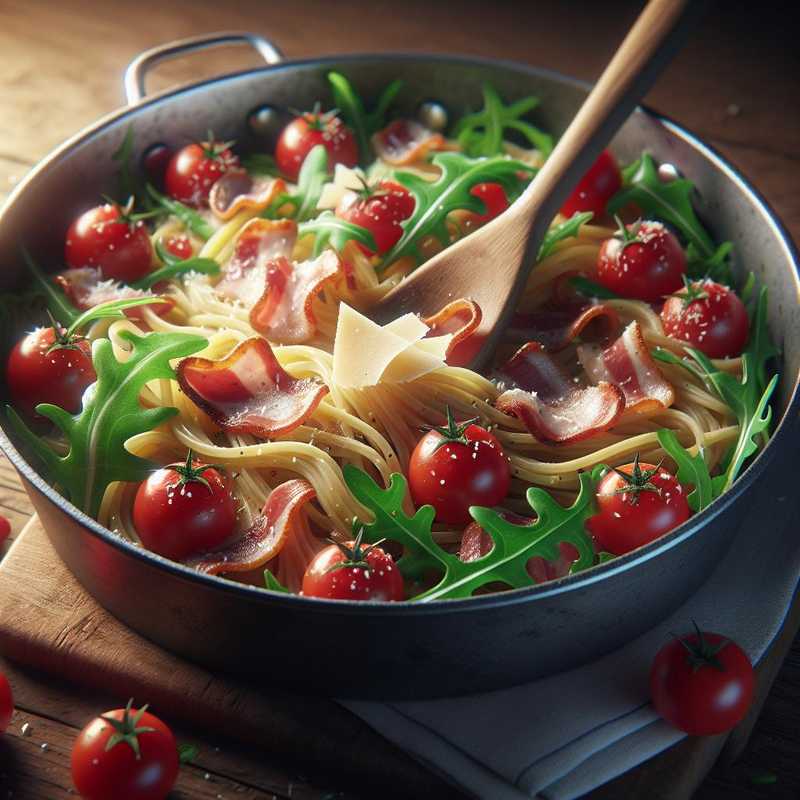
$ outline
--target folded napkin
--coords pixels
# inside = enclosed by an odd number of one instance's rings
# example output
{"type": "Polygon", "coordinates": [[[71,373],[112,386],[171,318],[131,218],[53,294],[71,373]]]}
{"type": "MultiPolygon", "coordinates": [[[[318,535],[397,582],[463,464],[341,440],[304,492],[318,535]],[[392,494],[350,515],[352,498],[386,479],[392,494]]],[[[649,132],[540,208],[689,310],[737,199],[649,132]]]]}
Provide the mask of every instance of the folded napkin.
{"type": "Polygon", "coordinates": [[[381,703],[347,701],[345,705],[383,735],[472,796],[492,800],[518,800],[536,797],[557,800],[576,798],[641,763],[679,741],[684,735],[661,720],[649,704],[648,680],[650,663],[657,650],[670,639],[671,632],[688,633],[693,619],[702,627],[735,638],[756,664],[779,632],[797,589],[800,572],[800,543],[796,523],[800,500],[792,484],[793,470],[774,463],[736,510],[741,521],[730,550],[704,586],[671,617],[640,638],[593,663],[519,687],[477,695],[433,701],[381,703]]]}

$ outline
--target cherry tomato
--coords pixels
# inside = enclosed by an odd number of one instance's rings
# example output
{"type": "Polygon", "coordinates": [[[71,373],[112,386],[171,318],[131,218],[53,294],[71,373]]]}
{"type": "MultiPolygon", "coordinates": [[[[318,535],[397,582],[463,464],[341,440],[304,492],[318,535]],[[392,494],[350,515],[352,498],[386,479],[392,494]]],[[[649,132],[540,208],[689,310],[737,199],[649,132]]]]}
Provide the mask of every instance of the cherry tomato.
{"type": "Polygon", "coordinates": [[[606,216],[606,207],[609,201],[622,185],[622,178],[620,170],[613,156],[608,150],[604,150],[592,166],[581,179],[561,209],[561,214],[569,218],[577,212],[592,211],[596,220],[606,216]]]}
{"type": "Polygon", "coordinates": [[[604,241],[600,249],[597,266],[597,281],[620,296],[652,302],[657,301],[680,288],[686,271],[686,257],[678,240],[661,222],[645,221],[620,228],[618,235],[604,241]]]}
{"type": "Polygon", "coordinates": [[[142,156],[142,167],[147,176],[148,180],[159,190],[163,190],[166,171],[172,156],[172,150],[166,145],[162,143],[156,143],[149,147],[142,156]]]}
{"type": "Polygon", "coordinates": [[[66,341],[61,331],[57,336],[53,327],[36,329],[17,343],[10,353],[6,368],[6,380],[16,409],[30,418],[41,419],[34,409],[40,403],[52,403],[71,413],[80,411],[84,390],[97,379],[92,363],[90,343],[84,339],[73,338],[71,343],[66,341]],[[59,340],[64,342],[63,346],[56,346],[59,340]]]}
{"type": "Polygon", "coordinates": [[[307,596],[333,599],[399,601],[404,599],[404,583],[400,572],[390,555],[377,545],[361,545],[362,530],[354,541],[343,544],[334,544],[319,552],[309,565],[303,578],[302,593],[307,596]]]}
{"type": "Polygon", "coordinates": [[[358,162],[358,147],[353,133],[334,112],[320,113],[317,109],[297,117],[285,127],[281,133],[276,146],[275,156],[278,167],[289,180],[296,181],[303,162],[310,151],[318,144],[323,144],[328,154],[328,168],[331,172],[337,163],[353,168],[358,162]]]}
{"type": "Polygon", "coordinates": [[[506,497],[510,484],[510,470],[509,463],[497,439],[485,429],[475,424],[473,420],[457,424],[449,407],[447,411],[448,423],[446,427],[432,429],[423,436],[412,453],[409,465],[409,485],[413,501],[418,506],[428,503],[434,507],[438,521],[453,524],[462,524],[470,520],[469,507],[473,505],[496,506],[506,497]]]}
{"type": "Polygon", "coordinates": [[[148,231],[142,220],[134,221],[130,216],[130,206],[123,209],[119,205],[105,204],[86,211],[73,222],[67,232],[65,248],[65,261],[70,268],[95,267],[100,269],[104,278],[129,283],[141,278],[151,270],[153,259],[153,250],[148,231]]]}
{"type": "Polygon", "coordinates": [[[14,708],[13,695],[9,682],[4,675],[0,672],[0,734],[4,733],[7,729],[12,717],[14,708]]]}
{"type": "Polygon", "coordinates": [[[667,470],[645,463],[639,463],[637,454],[633,463],[608,472],[598,484],[596,498],[599,511],[586,522],[600,549],[616,555],[622,555],[651,542],[689,519],[690,511],[683,487],[667,470]]]}
{"type": "Polygon", "coordinates": [[[168,237],[164,243],[164,248],[172,255],[181,260],[185,260],[192,257],[193,253],[193,247],[187,235],[174,235],[168,237]]]}
{"type": "Polygon", "coordinates": [[[213,465],[206,465],[194,460],[190,451],[185,463],[175,463],[155,471],[139,486],[134,500],[133,519],[135,527],[145,547],[168,558],[178,561],[192,554],[210,550],[218,546],[233,534],[236,526],[237,504],[227,478],[213,465]]]}
{"type": "Polygon", "coordinates": [[[130,701],[126,708],[113,710],[94,719],[80,732],[74,744],[71,759],[72,778],[76,789],[84,800],[164,800],[174,785],[178,775],[179,759],[176,741],[170,729],[159,719],[146,711],[146,706],[139,710],[132,709],[130,701]]]}
{"type": "Polygon", "coordinates": [[[657,654],[652,664],[650,675],[650,689],[653,706],[660,716],[679,729],[691,735],[714,735],[730,730],[743,719],[751,705],[755,681],[753,668],[748,657],[737,644],[716,633],[702,632],[695,625],[697,632],[666,644],[657,654]]]}
{"type": "Polygon", "coordinates": [[[231,143],[214,141],[189,144],[173,155],[167,166],[164,180],[167,193],[172,197],[186,204],[196,207],[201,207],[207,205],[210,190],[217,180],[230,169],[239,167],[239,159],[230,149],[231,143]]]}
{"type": "Polygon", "coordinates": [[[7,540],[10,535],[11,531],[11,525],[9,520],[4,516],[0,514],[0,547],[2,547],[3,543],[7,540]]]}
{"type": "Polygon", "coordinates": [[[685,287],[667,299],[662,308],[661,317],[664,331],[668,336],[685,341],[711,358],[734,357],[740,355],[747,341],[749,332],[749,319],[744,305],[737,295],[729,288],[709,280],[687,283],[685,287]]]}
{"type": "MultiPolygon", "coordinates": [[[[348,194],[336,208],[336,216],[365,228],[371,232],[375,240],[378,254],[387,253],[400,239],[403,230],[399,223],[412,215],[415,203],[411,194],[402,186],[392,181],[384,180],[379,183],[374,192],[368,189],[358,194],[348,194]]],[[[358,245],[368,255],[374,255],[373,251],[362,245],[358,245]]]]}
{"type": "Polygon", "coordinates": [[[482,200],[486,207],[486,211],[482,214],[478,214],[474,216],[474,222],[478,224],[484,224],[498,216],[506,210],[510,205],[504,189],[499,183],[479,183],[471,188],[470,194],[482,200]]]}

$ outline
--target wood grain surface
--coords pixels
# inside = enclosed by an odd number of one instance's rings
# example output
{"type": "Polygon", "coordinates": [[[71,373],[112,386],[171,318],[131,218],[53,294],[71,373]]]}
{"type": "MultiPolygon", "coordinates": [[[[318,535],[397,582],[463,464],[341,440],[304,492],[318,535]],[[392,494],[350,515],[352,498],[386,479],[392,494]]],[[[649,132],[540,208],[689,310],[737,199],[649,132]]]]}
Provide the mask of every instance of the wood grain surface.
{"type": "MultiPolygon", "coordinates": [[[[247,29],[273,38],[290,59],[337,52],[442,51],[512,59],[552,68],[589,80],[597,76],[641,6],[634,2],[498,2],[362,1],[293,0],[290,5],[247,0],[225,5],[200,0],[120,2],[21,0],[0,0],[0,200],[47,151],[98,117],[122,105],[121,72],[140,50],[167,40],[222,29],[247,29]]],[[[790,4],[719,4],[715,4],[695,35],[645,101],[706,138],[754,182],[778,212],[796,240],[800,239],[800,194],[796,189],[800,156],[800,114],[797,101],[798,54],[790,4]]],[[[19,705],[9,735],[0,741],[0,788],[13,781],[13,798],[50,800],[72,797],[67,756],[75,733],[90,716],[127,699],[72,689],[67,683],[8,666],[19,705]],[[22,723],[30,722],[29,735],[21,735],[22,723]]],[[[745,752],[735,765],[717,767],[695,795],[700,800],[800,797],[800,645],[796,642],[776,680],[745,752]]],[[[220,737],[179,729],[179,735],[200,744],[198,764],[182,771],[177,798],[344,798],[324,776],[313,783],[263,749],[247,748],[220,737]]],[[[248,50],[228,49],[160,67],[148,84],[153,90],[260,63],[248,50]]],[[[0,462],[0,507],[18,534],[32,511],[10,465],[0,462]]],[[[665,785],[691,759],[707,760],[718,745],[711,739],[701,749],[673,750],[662,766],[665,785]]],[[[628,798],[632,783],[606,786],[605,798],[628,798]]]]}

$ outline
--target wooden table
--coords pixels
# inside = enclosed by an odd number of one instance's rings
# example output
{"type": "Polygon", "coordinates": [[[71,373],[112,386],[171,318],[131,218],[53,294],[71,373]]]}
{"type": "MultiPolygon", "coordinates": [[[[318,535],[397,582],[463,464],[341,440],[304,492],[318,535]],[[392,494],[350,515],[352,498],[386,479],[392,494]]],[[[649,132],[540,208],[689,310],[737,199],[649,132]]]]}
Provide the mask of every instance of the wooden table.
{"type": "MultiPolygon", "coordinates": [[[[199,0],[116,2],[93,0],[0,0],[0,201],[33,163],[66,137],[122,103],[121,70],[137,52],[162,41],[220,29],[247,29],[273,38],[290,59],[325,53],[392,50],[447,51],[515,59],[559,70],[587,79],[595,78],[638,9],[637,2],[492,4],[470,0],[439,4],[424,0],[373,0],[369,2],[306,0],[270,4],[249,0],[226,5],[199,0]]],[[[749,13],[718,4],[646,101],[705,137],[754,181],[800,241],[800,194],[797,190],[800,132],[797,96],[798,54],[788,15],[783,19],[780,4],[749,13]]],[[[7,769],[17,777],[14,799],[57,800],[69,797],[68,752],[77,729],[92,716],[123,699],[102,697],[8,667],[17,695],[18,711],[9,734],[0,743],[0,789],[7,769]],[[21,736],[21,723],[30,721],[30,735],[21,736]]],[[[800,640],[796,642],[777,679],[742,759],[733,767],[715,769],[695,796],[702,799],[793,798],[800,796],[800,640]],[[778,776],[774,785],[753,782],[766,776],[778,776]]],[[[317,776],[314,782],[265,761],[264,754],[178,730],[179,735],[200,745],[196,765],[184,769],[175,797],[197,800],[234,797],[250,800],[274,797],[314,800],[343,796],[317,776]]],[[[153,89],[259,63],[247,50],[230,50],[220,54],[162,67],[152,81],[153,89]]],[[[17,533],[31,514],[31,507],[8,462],[0,462],[0,507],[17,533]]],[[[615,797],[613,787],[602,795],[615,797]]]]}

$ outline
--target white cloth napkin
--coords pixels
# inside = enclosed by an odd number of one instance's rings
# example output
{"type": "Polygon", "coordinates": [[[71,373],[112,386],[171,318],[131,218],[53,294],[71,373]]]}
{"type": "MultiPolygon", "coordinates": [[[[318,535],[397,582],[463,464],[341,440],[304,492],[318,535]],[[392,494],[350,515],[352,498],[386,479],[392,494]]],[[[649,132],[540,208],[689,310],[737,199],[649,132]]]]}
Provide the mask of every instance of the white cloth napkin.
{"type": "Polygon", "coordinates": [[[353,702],[343,703],[374,729],[474,797],[490,800],[516,800],[539,797],[549,800],[569,800],[590,791],[678,742],[684,735],[661,720],[649,704],[648,679],[650,662],[658,649],[670,639],[670,632],[690,632],[691,621],[736,639],[756,664],[779,632],[796,591],[800,574],[800,537],[797,533],[798,492],[791,488],[792,469],[772,466],[737,510],[743,522],[726,558],[720,563],[706,584],[667,620],[633,642],[595,662],[567,672],[507,690],[443,700],[393,703],[353,702]]]}

